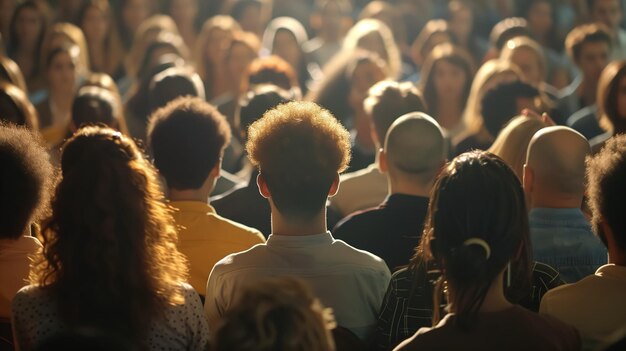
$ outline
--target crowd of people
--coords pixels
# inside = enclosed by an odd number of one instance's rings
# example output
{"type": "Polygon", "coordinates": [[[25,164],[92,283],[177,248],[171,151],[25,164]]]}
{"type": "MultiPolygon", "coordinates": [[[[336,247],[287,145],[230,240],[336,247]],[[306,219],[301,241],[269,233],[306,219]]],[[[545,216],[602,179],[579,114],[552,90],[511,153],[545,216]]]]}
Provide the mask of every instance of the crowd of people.
{"type": "Polygon", "coordinates": [[[370,350],[621,350],[626,348],[626,33],[625,0],[219,0],[0,0],[0,350],[288,350],[317,351],[370,350]]]}

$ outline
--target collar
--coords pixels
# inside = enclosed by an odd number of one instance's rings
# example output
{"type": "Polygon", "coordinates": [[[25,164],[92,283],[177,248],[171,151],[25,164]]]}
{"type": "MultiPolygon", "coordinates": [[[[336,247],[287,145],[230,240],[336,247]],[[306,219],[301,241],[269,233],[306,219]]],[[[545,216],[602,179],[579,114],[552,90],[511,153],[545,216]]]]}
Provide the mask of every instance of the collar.
{"type": "Polygon", "coordinates": [[[552,222],[566,222],[576,224],[585,223],[586,225],[590,225],[582,212],[579,208],[533,208],[529,213],[529,218],[531,221],[552,222]]]}
{"type": "Polygon", "coordinates": [[[271,234],[268,238],[266,242],[268,246],[272,246],[288,248],[301,248],[315,246],[328,245],[332,244],[335,240],[329,231],[319,234],[298,236],[294,236],[282,235],[271,234]]]}
{"type": "Polygon", "coordinates": [[[399,193],[395,193],[387,196],[382,206],[391,207],[413,208],[422,206],[429,203],[429,198],[427,197],[411,195],[399,193]]]}
{"type": "Polygon", "coordinates": [[[202,202],[198,201],[172,201],[168,204],[177,210],[177,212],[194,212],[192,213],[214,214],[216,213],[215,209],[207,203],[202,202]]]}
{"type": "Polygon", "coordinates": [[[598,268],[595,275],[605,277],[614,278],[622,280],[626,280],[626,266],[620,266],[613,264],[607,264],[598,268]]]}

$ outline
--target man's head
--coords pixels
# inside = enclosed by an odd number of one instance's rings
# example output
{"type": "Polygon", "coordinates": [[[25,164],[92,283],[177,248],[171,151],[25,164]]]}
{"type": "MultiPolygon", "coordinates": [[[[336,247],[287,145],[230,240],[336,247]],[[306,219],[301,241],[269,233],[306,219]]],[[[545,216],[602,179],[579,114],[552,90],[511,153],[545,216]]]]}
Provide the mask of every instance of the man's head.
{"type": "Polygon", "coordinates": [[[0,123],[0,184],[0,232],[0,239],[16,239],[25,233],[31,221],[37,220],[42,211],[46,206],[53,174],[53,169],[49,162],[47,152],[32,131],[22,127],[18,127],[0,123]]]}
{"type": "Polygon", "coordinates": [[[595,231],[609,248],[609,254],[616,251],[626,253],[626,218],[624,214],[626,210],[626,181],[626,135],[621,134],[610,138],[600,152],[587,160],[588,202],[592,212],[592,225],[595,231]]]}
{"type": "Polygon", "coordinates": [[[184,66],[169,68],[157,74],[152,78],[149,89],[149,98],[150,110],[154,111],[181,96],[191,96],[205,99],[205,92],[203,83],[199,75],[190,68],[184,66]]]}
{"type": "Polygon", "coordinates": [[[148,141],[154,160],[155,166],[166,180],[169,189],[184,190],[200,189],[204,186],[212,187],[219,174],[223,150],[230,141],[230,128],[224,116],[213,106],[198,98],[180,97],[159,109],[151,116],[148,131],[148,141]]]}
{"type": "Polygon", "coordinates": [[[348,132],[330,112],[311,102],[289,102],[266,112],[262,118],[251,125],[248,130],[248,139],[246,147],[250,160],[260,171],[258,182],[261,194],[270,199],[273,206],[285,220],[295,222],[305,222],[317,216],[324,208],[328,196],[336,192],[338,185],[338,175],[346,168],[350,158],[350,136],[348,132]]]}
{"type": "Polygon", "coordinates": [[[522,110],[526,108],[536,110],[540,108],[540,102],[539,91],[534,87],[527,83],[518,80],[511,82],[501,83],[486,93],[481,101],[481,106],[484,125],[487,130],[495,139],[500,131],[512,118],[521,113],[522,110]]]}
{"type": "Polygon", "coordinates": [[[614,33],[618,31],[623,15],[620,0],[588,0],[588,7],[591,17],[594,22],[602,23],[610,29],[614,33]]]}
{"type": "Polygon", "coordinates": [[[590,152],[590,147],[588,142],[581,134],[570,128],[559,126],[554,126],[541,129],[534,135],[529,144],[524,168],[523,185],[528,198],[530,207],[579,207],[583,198],[585,182],[585,158],[590,152]]]}
{"type": "Polygon", "coordinates": [[[387,133],[383,150],[381,154],[381,170],[387,172],[392,182],[399,181],[413,182],[420,186],[427,186],[433,182],[439,170],[445,162],[447,154],[447,145],[441,129],[433,118],[424,113],[414,112],[400,117],[392,124],[387,133]]]}
{"type": "Polygon", "coordinates": [[[612,40],[608,30],[603,24],[586,24],[578,26],[571,30],[567,36],[565,42],[566,51],[572,60],[581,71],[584,79],[593,82],[597,82],[602,71],[608,63],[612,45],[612,40]]]}
{"type": "Polygon", "coordinates": [[[372,138],[376,144],[380,147],[385,138],[388,129],[396,119],[405,114],[412,112],[422,112],[426,111],[426,105],[420,92],[412,83],[400,83],[386,80],[377,83],[370,88],[367,97],[364,102],[365,111],[371,118],[373,134],[372,138]]]}

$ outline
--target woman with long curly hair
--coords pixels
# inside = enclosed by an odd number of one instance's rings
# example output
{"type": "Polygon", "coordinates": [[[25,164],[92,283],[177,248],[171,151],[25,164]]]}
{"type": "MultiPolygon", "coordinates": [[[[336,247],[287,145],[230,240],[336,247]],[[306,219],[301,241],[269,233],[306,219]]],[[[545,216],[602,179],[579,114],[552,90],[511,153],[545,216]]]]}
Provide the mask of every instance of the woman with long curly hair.
{"type": "Polygon", "coordinates": [[[163,202],[154,169],[129,138],[112,129],[97,127],[87,127],[78,131],[63,147],[61,164],[62,178],[58,184],[52,204],[52,214],[43,231],[44,245],[43,257],[34,262],[29,285],[20,291],[13,302],[13,322],[17,344],[21,350],[30,350],[45,339],[58,334],[89,328],[126,341],[136,349],[154,349],[158,347],[192,350],[202,350],[207,346],[208,329],[199,297],[190,286],[181,282],[185,280],[187,272],[186,259],[176,248],[177,235],[172,218],[163,202]]]}

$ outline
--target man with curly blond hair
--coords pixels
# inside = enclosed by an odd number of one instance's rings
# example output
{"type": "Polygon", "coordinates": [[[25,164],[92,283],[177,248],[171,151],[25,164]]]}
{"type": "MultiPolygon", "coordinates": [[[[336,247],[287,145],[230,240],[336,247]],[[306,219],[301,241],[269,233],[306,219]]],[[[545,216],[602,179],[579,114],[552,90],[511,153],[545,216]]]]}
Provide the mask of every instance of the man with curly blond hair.
{"type": "Polygon", "coordinates": [[[335,194],[339,186],[339,175],[347,166],[350,156],[350,135],[330,112],[311,102],[290,102],[267,112],[264,116],[249,127],[247,147],[250,160],[260,171],[257,181],[260,193],[269,201],[271,209],[272,233],[265,244],[257,245],[249,250],[227,256],[216,264],[208,279],[205,309],[211,329],[216,327],[243,285],[258,279],[271,276],[292,276],[301,278],[309,284],[325,306],[333,308],[339,326],[347,328],[364,339],[376,321],[377,314],[390,278],[389,270],[381,259],[371,254],[354,248],[341,241],[335,240],[327,229],[325,205],[328,197],[335,194]]]}

